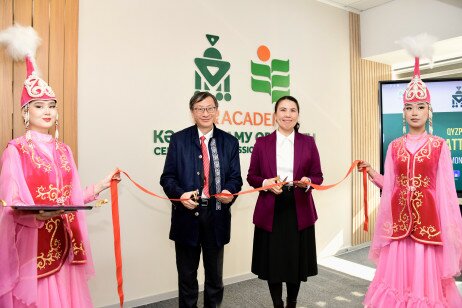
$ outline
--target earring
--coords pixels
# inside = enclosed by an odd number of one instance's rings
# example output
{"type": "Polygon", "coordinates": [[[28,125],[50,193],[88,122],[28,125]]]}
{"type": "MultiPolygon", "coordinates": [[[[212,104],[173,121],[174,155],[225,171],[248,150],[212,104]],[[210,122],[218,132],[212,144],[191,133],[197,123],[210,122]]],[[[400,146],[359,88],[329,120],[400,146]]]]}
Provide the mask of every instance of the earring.
{"type": "Polygon", "coordinates": [[[403,135],[407,134],[406,133],[406,121],[404,113],[403,112],[402,122],[403,128],[402,126],[403,135]]]}
{"type": "Polygon", "coordinates": [[[24,122],[26,130],[26,140],[30,148],[31,146],[32,148],[32,139],[31,132],[29,128],[30,124],[30,118],[29,109],[27,105],[26,107],[24,117],[24,122]]]}
{"type": "Polygon", "coordinates": [[[32,141],[31,132],[32,131],[28,130],[26,132],[26,140],[29,146],[32,147],[32,143],[31,143],[32,141]]]}
{"type": "Polygon", "coordinates": [[[429,134],[433,135],[433,130],[432,115],[432,108],[430,104],[429,106],[429,115],[428,119],[429,125],[429,134]]]}
{"type": "Polygon", "coordinates": [[[58,122],[58,114],[56,115],[55,126],[55,137],[54,135],[56,144],[57,146],[59,139],[58,122]]]}
{"type": "Polygon", "coordinates": [[[30,119],[29,115],[29,111],[27,107],[24,108],[26,108],[25,113],[23,118],[26,130],[30,129],[29,128],[29,117],[30,119]]]}

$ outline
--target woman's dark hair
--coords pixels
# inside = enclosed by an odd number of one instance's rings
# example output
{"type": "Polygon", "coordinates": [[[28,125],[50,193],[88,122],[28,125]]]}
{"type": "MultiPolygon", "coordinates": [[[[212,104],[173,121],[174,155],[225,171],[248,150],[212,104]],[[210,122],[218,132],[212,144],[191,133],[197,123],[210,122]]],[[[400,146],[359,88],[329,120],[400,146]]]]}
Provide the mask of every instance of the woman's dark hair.
{"type": "Polygon", "coordinates": [[[213,100],[216,108],[218,108],[218,102],[216,98],[213,94],[203,91],[205,92],[196,92],[191,98],[189,103],[189,107],[192,112],[193,109],[195,104],[202,101],[208,97],[211,97],[213,100]]]}
{"type": "MultiPolygon", "coordinates": [[[[283,96],[276,101],[274,111],[276,114],[278,106],[280,102],[284,100],[288,100],[294,102],[296,105],[298,113],[300,113],[300,109],[298,101],[293,96],[287,95],[288,96],[283,96]]],[[[298,122],[297,123],[294,128],[295,131],[298,132],[300,125],[298,122]]]]}

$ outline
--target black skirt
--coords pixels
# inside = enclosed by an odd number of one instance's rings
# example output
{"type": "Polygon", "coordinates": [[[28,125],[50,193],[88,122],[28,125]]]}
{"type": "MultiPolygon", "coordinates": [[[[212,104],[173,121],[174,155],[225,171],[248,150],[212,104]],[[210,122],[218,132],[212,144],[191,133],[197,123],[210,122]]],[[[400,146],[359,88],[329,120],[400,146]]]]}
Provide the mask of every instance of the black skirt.
{"type": "Polygon", "coordinates": [[[256,274],[260,279],[266,280],[272,283],[281,282],[297,283],[301,281],[306,281],[308,276],[315,276],[318,272],[316,254],[315,231],[314,225],[300,231],[299,232],[298,228],[293,189],[289,191],[284,190],[282,194],[276,196],[275,208],[272,232],[268,232],[255,226],[254,236],[252,262],[252,273],[256,274]]]}

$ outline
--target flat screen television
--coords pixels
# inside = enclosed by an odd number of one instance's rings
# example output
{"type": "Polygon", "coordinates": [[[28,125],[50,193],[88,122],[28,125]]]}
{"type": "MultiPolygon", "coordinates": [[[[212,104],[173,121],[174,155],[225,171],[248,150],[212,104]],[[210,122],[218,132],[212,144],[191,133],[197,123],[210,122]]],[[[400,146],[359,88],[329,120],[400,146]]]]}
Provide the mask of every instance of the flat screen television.
{"type": "MultiPolygon", "coordinates": [[[[458,197],[462,198],[462,180],[461,176],[462,164],[462,78],[460,79],[423,79],[430,92],[433,114],[433,134],[445,139],[451,152],[454,172],[455,183],[458,197]]],[[[396,138],[402,136],[402,124],[403,94],[409,81],[400,80],[402,81],[383,81],[379,83],[379,97],[381,120],[381,171],[383,175],[383,167],[389,143],[396,138]]]]}

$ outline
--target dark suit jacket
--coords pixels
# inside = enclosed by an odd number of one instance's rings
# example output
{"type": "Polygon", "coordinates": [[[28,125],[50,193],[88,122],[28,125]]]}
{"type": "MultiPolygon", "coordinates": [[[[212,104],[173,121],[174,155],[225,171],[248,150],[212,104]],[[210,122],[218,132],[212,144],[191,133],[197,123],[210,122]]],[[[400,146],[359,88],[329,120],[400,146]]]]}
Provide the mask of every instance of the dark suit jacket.
{"type": "MultiPolygon", "coordinates": [[[[202,192],[204,182],[203,177],[203,164],[201,156],[201,150],[197,126],[194,125],[172,135],[160,183],[169,198],[180,198],[184,192],[193,191],[197,189],[202,192]]],[[[239,144],[237,139],[231,135],[215,127],[212,134],[216,141],[220,165],[221,183],[221,190],[227,190],[233,193],[239,192],[242,186],[239,156],[239,144]]],[[[195,246],[199,244],[199,231],[198,216],[195,215],[197,211],[188,209],[179,202],[173,202],[170,235],[170,239],[185,244],[195,246]]],[[[221,210],[216,210],[215,198],[213,198],[208,206],[212,207],[214,218],[214,228],[218,247],[230,242],[230,229],[231,221],[230,204],[222,204],[221,210]]],[[[211,194],[216,193],[212,157],[210,157],[210,185],[209,190],[211,194]]],[[[209,141],[209,152],[211,152],[209,141]]]]}
{"type": "MultiPolygon", "coordinates": [[[[271,134],[257,139],[252,153],[247,178],[248,183],[254,188],[261,187],[265,179],[273,178],[277,176],[276,156],[276,131],[271,134]]],[[[296,132],[294,140],[294,180],[299,180],[304,176],[309,177],[314,184],[321,184],[323,180],[323,175],[321,169],[319,154],[315,143],[314,138],[296,132]]],[[[314,224],[317,219],[317,215],[311,191],[305,192],[306,189],[296,188],[294,189],[298,225],[298,229],[301,230],[314,224]]],[[[256,206],[254,211],[253,222],[256,226],[270,232],[272,231],[275,202],[275,194],[269,191],[261,191],[257,200],[256,206]]]]}

